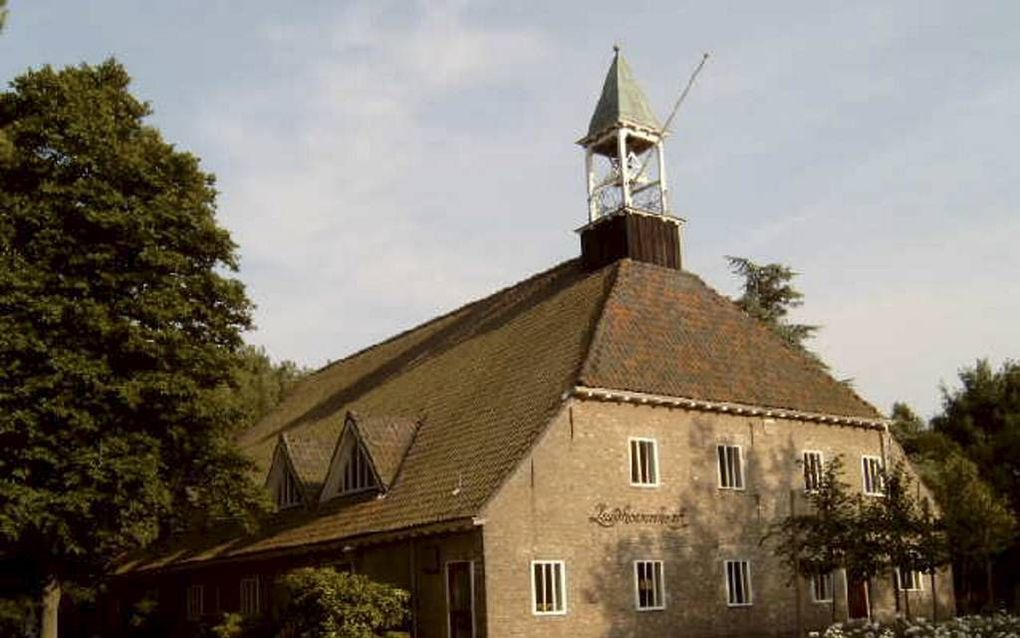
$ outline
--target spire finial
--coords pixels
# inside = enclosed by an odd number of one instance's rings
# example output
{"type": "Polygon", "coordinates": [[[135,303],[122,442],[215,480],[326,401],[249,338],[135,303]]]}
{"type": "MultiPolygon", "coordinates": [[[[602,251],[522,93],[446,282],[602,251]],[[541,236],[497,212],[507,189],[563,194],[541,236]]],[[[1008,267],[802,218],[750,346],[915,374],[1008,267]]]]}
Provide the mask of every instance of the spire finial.
{"type": "Polygon", "coordinates": [[[613,46],[614,55],[618,55],[620,51],[621,47],[620,47],[619,43],[614,43],[613,46]]]}

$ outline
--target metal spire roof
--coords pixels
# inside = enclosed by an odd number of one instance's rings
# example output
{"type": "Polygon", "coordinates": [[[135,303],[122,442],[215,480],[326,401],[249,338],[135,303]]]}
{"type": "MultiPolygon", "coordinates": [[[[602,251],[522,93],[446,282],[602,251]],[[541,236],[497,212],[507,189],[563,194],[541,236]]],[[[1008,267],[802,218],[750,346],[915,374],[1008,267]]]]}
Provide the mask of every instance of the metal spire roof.
{"type": "Polygon", "coordinates": [[[605,80],[600,98],[590,121],[587,137],[592,137],[620,123],[626,123],[658,131],[661,125],[648,103],[646,96],[635,80],[628,64],[619,51],[619,47],[614,47],[615,55],[605,80]]]}

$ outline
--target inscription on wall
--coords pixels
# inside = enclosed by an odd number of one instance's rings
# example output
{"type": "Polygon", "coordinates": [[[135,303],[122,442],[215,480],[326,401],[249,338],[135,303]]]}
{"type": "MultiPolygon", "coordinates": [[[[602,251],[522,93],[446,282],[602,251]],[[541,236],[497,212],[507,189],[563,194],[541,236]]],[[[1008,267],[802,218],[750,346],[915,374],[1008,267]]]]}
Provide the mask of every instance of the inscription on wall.
{"type": "Polygon", "coordinates": [[[662,507],[654,511],[645,511],[635,510],[629,505],[611,507],[604,503],[599,503],[594,508],[593,512],[589,517],[589,522],[605,528],[610,528],[620,525],[654,525],[663,526],[673,529],[681,529],[687,527],[685,507],[672,510],[662,507]]]}

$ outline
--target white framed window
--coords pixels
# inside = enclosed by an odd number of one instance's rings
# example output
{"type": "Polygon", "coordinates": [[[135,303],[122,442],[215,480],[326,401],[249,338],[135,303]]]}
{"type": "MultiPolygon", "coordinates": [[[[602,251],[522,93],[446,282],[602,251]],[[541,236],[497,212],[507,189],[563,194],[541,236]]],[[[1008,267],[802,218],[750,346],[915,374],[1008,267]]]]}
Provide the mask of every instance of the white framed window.
{"type": "Polygon", "coordinates": [[[288,469],[284,469],[282,479],[279,484],[277,494],[277,505],[279,509],[284,509],[296,506],[301,503],[301,496],[300,487],[296,478],[293,473],[288,469]]]}
{"type": "Polygon", "coordinates": [[[741,445],[717,445],[719,488],[725,489],[744,490],[744,475],[741,445]]]}
{"type": "Polygon", "coordinates": [[[897,576],[897,582],[898,586],[901,591],[923,591],[923,582],[922,573],[915,570],[901,569],[897,568],[896,572],[897,576]]]}
{"type": "Polygon", "coordinates": [[[364,451],[358,443],[351,437],[353,445],[344,459],[341,478],[340,493],[347,493],[356,492],[376,487],[376,482],[372,469],[364,451]]]}
{"type": "Polygon", "coordinates": [[[724,563],[728,597],[728,606],[748,606],[752,604],[752,598],[750,566],[750,562],[745,560],[728,560],[724,563]]]}
{"type": "Polygon", "coordinates": [[[204,613],[204,589],[203,585],[191,585],[187,588],[186,595],[186,612],[188,620],[199,620],[204,613]]]}
{"type": "Polygon", "coordinates": [[[823,473],[823,456],[822,452],[813,450],[805,450],[802,454],[802,459],[804,482],[804,489],[809,492],[817,490],[821,485],[823,473]]]}
{"type": "Polygon", "coordinates": [[[258,616],[261,612],[260,583],[258,576],[243,578],[240,581],[240,601],[239,610],[242,615],[248,617],[258,616]]]}
{"type": "Polygon", "coordinates": [[[663,572],[663,562],[658,560],[636,560],[634,564],[635,590],[635,601],[636,609],[640,611],[659,610],[665,609],[664,583],[663,572]]]}
{"type": "Polygon", "coordinates": [[[645,438],[629,438],[631,485],[651,487],[659,486],[659,460],[656,440],[645,438]]]}
{"type": "Polygon", "coordinates": [[[566,613],[566,602],[565,563],[560,560],[547,560],[545,561],[532,561],[531,566],[532,590],[532,610],[534,615],[561,615],[566,613]]]}
{"type": "Polygon", "coordinates": [[[830,603],[833,601],[834,589],[834,584],[832,572],[823,574],[815,574],[811,579],[812,601],[816,603],[830,603]]]}
{"type": "Polygon", "coordinates": [[[882,472],[883,466],[882,459],[877,456],[865,455],[861,457],[863,482],[863,490],[866,495],[879,496],[884,495],[884,487],[882,479],[882,472]]]}

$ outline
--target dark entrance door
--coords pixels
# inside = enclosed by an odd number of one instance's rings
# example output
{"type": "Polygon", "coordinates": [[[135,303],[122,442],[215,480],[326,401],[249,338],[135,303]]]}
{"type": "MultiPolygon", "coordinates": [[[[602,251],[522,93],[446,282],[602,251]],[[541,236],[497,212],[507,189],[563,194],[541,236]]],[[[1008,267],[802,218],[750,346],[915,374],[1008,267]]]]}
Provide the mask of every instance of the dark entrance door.
{"type": "Polygon", "coordinates": [[[473,583],[473,564],[469,561],[447,562],[447,595],[449,638],[474,638],[473,583]]]}
{"type": "Polygon", "coordinates": [[[848,616],[850,620],[865,619],[869,618],[868,584],[866,579],[849,579],[847,587],[847,600],[848,616]]]}

